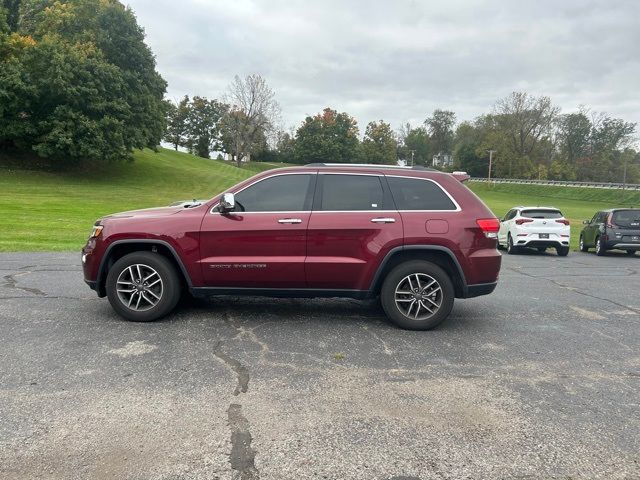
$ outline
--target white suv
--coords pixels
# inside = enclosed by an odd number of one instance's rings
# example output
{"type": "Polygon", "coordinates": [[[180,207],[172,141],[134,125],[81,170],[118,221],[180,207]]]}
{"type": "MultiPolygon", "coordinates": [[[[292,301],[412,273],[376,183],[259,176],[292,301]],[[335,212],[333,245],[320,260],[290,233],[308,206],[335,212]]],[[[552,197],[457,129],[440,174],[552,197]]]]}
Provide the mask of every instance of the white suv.
{"type": "Polygon", "coordinates": [[[525,207],[521,206],[512,208],[501,221],[498,236],[499,246],[504,246],[509,254],[515,254],[522,248],[536,248],[539,252],[543,252],[549,247],[554,248],[559,256],[565,256],[569,253],[570,237],[570,223],[557,208],[549,207],[525,207]]]}

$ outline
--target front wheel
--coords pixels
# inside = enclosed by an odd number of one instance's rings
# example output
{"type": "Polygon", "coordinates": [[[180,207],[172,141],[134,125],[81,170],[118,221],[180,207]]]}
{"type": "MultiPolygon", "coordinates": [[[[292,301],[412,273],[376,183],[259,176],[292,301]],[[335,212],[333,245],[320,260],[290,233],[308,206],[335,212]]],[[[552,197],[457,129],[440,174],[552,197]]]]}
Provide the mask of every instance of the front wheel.
{"type": "Polygon", "coordinates": [[[600,237],[599,237],[596,239],[595,250],[596,255],[600,256],[604,256],[606,253],[606,251],[602,244],[600,237]]]}
{"type": "Polygon", "coordinates": [[[384,310],[389,319],[401,328],[413,330],[427,330],[435,327],[445,320],[451,311],[454,301],[455,294],[452,281],[448,274],[440,267],[432,263],[425,261],[416,260],[403,263],[393,269],[386,277],[382,286],[380,298],[384,310]]]}
{"type": "Polygon", "coordinates": [[[563,256],[563,257],[568,255],[570,248],[565,246],[561,247],[557,247],[556,250],[558,256],[563,256]]]}
{"type": "Polygon", "coordinates": [[[164,257],[156,253],[142,251],[128,254],[117,260],[108,272],[106,283],[106,291],[109,302],[117,313],[124,318],[131,321],[145,322],[159,319],[169,313],[176,305],[180,298],[181,290],[180,280],[173,265],[164,257]]]}

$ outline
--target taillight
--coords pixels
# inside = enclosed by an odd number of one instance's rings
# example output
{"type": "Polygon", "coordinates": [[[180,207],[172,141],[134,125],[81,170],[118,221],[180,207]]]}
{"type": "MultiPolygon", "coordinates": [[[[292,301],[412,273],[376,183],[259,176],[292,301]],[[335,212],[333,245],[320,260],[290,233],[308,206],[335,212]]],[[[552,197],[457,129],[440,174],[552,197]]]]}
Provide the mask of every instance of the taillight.
{"type": "Polygon", "coordinates": [[[568,220],[564,219],[558,219],[557,218],[556,223],[560,223],[569,226],[570,224],[570,222],[568,220]]]}
{"type": "Polygon", "coordinates": [[[500,221],[496,218],[489,218],[485,219],[477,219],[476,222],[487,238],[493,238],[493,239],[497,238],[497,234],[499,230],[500,226],[500,221]]]}
{"type": "Polygon", "coordinates": [[[523,218],[519,218],[521,219],[518,219],[514,222],[518,225],[521,225],[525,223],[533,222],[533,219],[523,218]]]}

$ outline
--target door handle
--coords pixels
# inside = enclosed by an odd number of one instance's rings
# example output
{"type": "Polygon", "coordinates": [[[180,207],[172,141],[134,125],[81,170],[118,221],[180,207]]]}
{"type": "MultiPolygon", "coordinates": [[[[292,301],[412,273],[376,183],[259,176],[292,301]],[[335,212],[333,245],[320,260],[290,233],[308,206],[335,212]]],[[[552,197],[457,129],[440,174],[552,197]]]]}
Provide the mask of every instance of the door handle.
{"type": "Polygon", "coordinates": [[[395,223],[395,219],[393,218],[381,217],[379,218],[372,218],[371,221],[373,223],[395,223]]]}
{"type": "Polygon", "coordinates": [[[302,223],[302,220],[301,219],[293,218],[283,218],[285,219],[280,219],[279,218],[278,223],[283,224],[298,224],[302,223]]]}

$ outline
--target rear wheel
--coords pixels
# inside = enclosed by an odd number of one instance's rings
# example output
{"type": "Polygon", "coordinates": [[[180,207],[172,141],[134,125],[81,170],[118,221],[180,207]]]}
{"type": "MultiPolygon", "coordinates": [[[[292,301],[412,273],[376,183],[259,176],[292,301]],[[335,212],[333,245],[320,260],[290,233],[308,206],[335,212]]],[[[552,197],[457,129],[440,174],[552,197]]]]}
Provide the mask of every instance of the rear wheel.
{"type": "Polygon", "coordinates": [[[600,237],[597,237],[596,239],[595,250],[596,255],[600,256],[604,256],[606,254],[606,250],[604,248],[601,241],[600,237]]]}
{"type": "Polygon", "coordinates": [[[634,256],[636,252],[635,250],[626,250],[626,254],[630,256],[634,256]]]}
{"type": "Polygon", "coordinates": [[[568,247],[562,246],[564,247],[557,247],[556,250],[558,256],[567,256],[569,252],[570,248],[568,247]]]}
{"type": "Polygon", "coordinates": [[[519,253],[518,252],[518,248],[515,246],[514,246],[512,238],[510,234],[508,235],[507,244],[507,253],[511,255],[519,253]]]}
{"type": "Polygon", "coordinates": [[[413,330],[425,330],[433,328],[438,325],[447,318],[453,306],[455,294],[452,282],[448,274],[440,267],[432,263],[425,261],[416,260],[403,263],[394,268],[386,277],[382,286],[380,298],[384,310],[390,320],[402,328],[413,330]]]}
{"type": "Polygon", "coordinates": [[[106,283],[106,291],[109,302],[117,313],[127,320],[143,322],[156,320],[166,315],[176,306],[181,294],[180,281],[173,265],[164,257],[156,253],[146,252],[133,252],[117,260],[108,272],[106,283]]]}
{"type": "Polygon", "coordinates": [[[588,250],[589,250],[584,241],[584,239],[583,235],[580,235],[579,242],[579,248],[581,252],[588,252],[588,250]]]}

